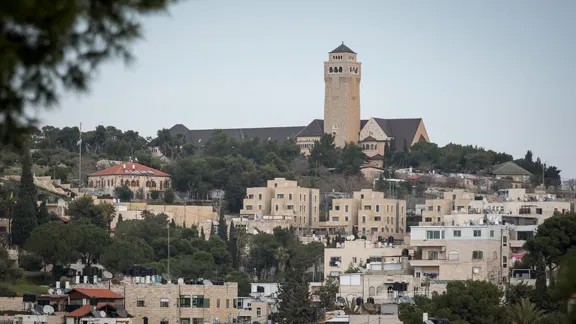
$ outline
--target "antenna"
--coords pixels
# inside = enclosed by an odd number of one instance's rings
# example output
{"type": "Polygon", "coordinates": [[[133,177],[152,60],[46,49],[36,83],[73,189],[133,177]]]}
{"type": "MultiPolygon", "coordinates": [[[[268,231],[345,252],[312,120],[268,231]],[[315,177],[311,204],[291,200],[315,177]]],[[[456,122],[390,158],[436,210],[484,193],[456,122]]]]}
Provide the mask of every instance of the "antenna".
{"type": "Polygon", "coordinates": [[[179,278],[177,281],[179,285],[185,284],[184,283],[184,279],[183,278],[179,278]]]}
{"type": "Polygon", "coordinates": [[[54,309],[53,307],[49,305],[45,305],[42,310],[43,313],[49,315],[53,314],[55,310],[54,309]]]}

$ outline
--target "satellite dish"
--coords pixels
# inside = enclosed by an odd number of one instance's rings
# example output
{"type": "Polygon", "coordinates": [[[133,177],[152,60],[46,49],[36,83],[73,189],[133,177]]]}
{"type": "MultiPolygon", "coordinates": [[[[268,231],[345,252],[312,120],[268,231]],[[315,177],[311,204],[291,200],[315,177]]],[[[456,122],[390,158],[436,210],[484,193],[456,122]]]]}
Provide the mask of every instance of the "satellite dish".
{"type": "Polygon", "coordinates": [[[50,288],[48,291],[49,294],[52,295],[53,295],[55,291],[53,290],[55,289],[50,288]]]}
{"type": "Polygon", "coordinates": [[[473,269],[473,273],[476,274],[480,273],[479,272],[479,268],[478,267],[474,267],[473,269]]]}
{"type": "Polygon", "coordinates": [[[114,277],[112,273],[108,271],[104,271],[103,274],[102,274],[105,279],[112,279],[114,277]]]}
{"type": "Polygon", "coordinates": [[[57,289],[56,294],[58,295],[62,295],[62,290],[61,289],[57,289]]]}
{"type": "Polygon", "coordinates": [[[100,313],[99,313],[102,318],[106,318],[106,312],[104,311],[100,311],[100,313]]]}
{"type": "Polygon", "coordinates": [[[184,279],[183,278],[179,278],[177,281],[179,285],[180,283],[180,285],[184,284],[184,279]]]}
{"type": "Polygon", "coordinates": [[[45,305],[43,308],[43,313],[49,315],[53,314],[54,313],[54,309],[53,307],[49,305],[45,305]]]}

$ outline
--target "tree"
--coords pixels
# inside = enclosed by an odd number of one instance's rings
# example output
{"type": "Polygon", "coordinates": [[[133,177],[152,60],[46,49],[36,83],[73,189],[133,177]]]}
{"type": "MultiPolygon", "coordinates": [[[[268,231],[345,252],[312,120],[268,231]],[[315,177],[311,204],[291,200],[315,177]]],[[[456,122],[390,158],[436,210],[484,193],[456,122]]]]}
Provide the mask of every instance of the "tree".
{"type": "Polygon", "coordinates": [[[0,82],[0,88],[4,89],[0,94],[0,140],[2,144],[13,144],[20,147],[22,134],[31,131],[30,125],[31,121],[25,112],[26,107],[48,107],[56,104],[64,91],[86,91],[94,71],[104,62],[117,57],[123,58],[125,62],[130,62],[133,58],[129,45],[141,36],[140,16],[164,11],[173,0],[110,1],[91,0],[78,2],[66,2],[58,5],[58,10],[54,10],[54,3],[18,1],[3,7],[0,14],[4,23],[0,23],[0,42],[2,46],[0,53],[0,73],[3,77],[0,82]],[[74,55],[62,55],[62,53],[74,53],[74,55]]]}
{"type": "Polygon", "coordinates": [[[335,308],[336,296],[338,292],[339,288],[339,284],[338,280],[334,277],[328,277],[324,282],[323,286],[319,289],[317,293],[320,299],[321,306],[328,311],[334,310],[335,308]]]}
{"type": "Polygon", "coordinates": [[[70,225],[69,235],[73,236],[74,249],[80,254],[82,262],[89,267],[94,263],[98,263],[100,257],[106,250],[110,243],[110,236],[107,231],[100,227],[89,223],[74,223],[70,225]]]}
{"type": "Polygon", "coordinates": [[[303,257],[304,253],[296,253],[288,263],[286,275],[279,288],[278,299],[278,312],[277,316],[279,324],[294,324],[309,323],[315,320],[310,298],[309,287],[309,281],[306,274],[307,266],[303,257]]]}
{"type": "Polygon", "coordinates": [[[361,147],[353,143],[347,143],[342,150],[341,155],[341,160],[337,167],[337,171],[347,176],[351,176],[360,174],[361,168],[365,162],[366,156],[363,152],[361,147]]]}
{"type": "Polygon", "coordinates": [[[511,323],[518,324],[536,324],[540,323],[544,315],[544,311],[538,308],[535,304],[531,302],[527,299],[522,299],[519,303],[512,306],[510,310],[510,317],[511,323]]]}
{"type": "Polygon", "coordinates": [[[200,238],[203,240],[207,239],[206,238],[204,231],[204,227],[202,227],[200,233],[200,238]]]}
{"type": "Polygon", "coordinates": [[[18,192],[12,213],[11,236],[12,240],[12,244],[22,246],[30,236],[32,231],[37,225],[37,195],[36,188],[34,184],[34,177],[32,171],[32,165],[29,150],[25,149],[21,155],[22,163],[22,170],[19,189],[18,192]]]}
{"type": "Polygon", "coordinates": [[[231,255],[232,259],[232,267],[237,270],[239,263],[239,253],[237,235],[237,230],[234,225],[233,221],[231,221],[230,225],[230,229],[228,243],[228,249],[231,255]]]}
{"type": "Polygon", "coordinates": [[[539,253],[537,257],[536,266],[536,280],[534,293],[533,297],[536,305],[541,309],[549,309],[550,305],[550,297],[547,285],[546,271],[546,267],[544,261],[543,253],[539,253]]]}
{"type": "Polygon", "coordinates": [[[43,200],[40,205],[38,209],[37,214],[38,225],[41,225],[46,223],[50,221],[51,218],[50,213],[48,210],[47,205],[45,200],[43,200]]]}
{"type": "Polygon", "coordinates": [[[225,243],[228,239],[227,236],[227,231],[228,231],[225,217],[224,213],[224,209],[222,206],[219,211],[218,231],[218,235],[225,243]]]}
{"type": "Polygon", "coordinates": [[[167,204],[173,204],[175,200],[175,195],[174,191],[170,188],[166,190],[165,189],[164,196],[164,202],[167,204]]]}
{"type": "Polygon", "coordinates": [[[24,249],[33,253],[42,259],[44,265],[66,265],[71,262],[77,260],[79,255],[74,249],[74,245],[70,239],[71,233],[66,225],[60,222],[48,222],[34,229],[25,244],[24,249]]]}
{"type": "Polygon", "coordinates": [[[335,168],[340,160],[340,150],[336,146],[334,142],[334,136],[330,134],[323,134],[319,141],[315,142],[313,148],[310,150],[309,161],[310,168],[317,170],[318,166],[330,168],[335,168]]]}
{"type": "Polygon", "coordinates": [[[134,198],[134,194],[131,189],[128,186],[125,185],[118,187],[115,188],[114,193],[116,197],[122,201],[128,202],[132,200],[134,198]]]}
{"type": "Polygon", "coordinates": [[[154,251],[150,246],[141,240],[134,240],[132,241],[115,239],[100,257],[101,264],[105,266],[109,271],[120,272],[136,264],[143,264],[153,260],[154,251]]]}

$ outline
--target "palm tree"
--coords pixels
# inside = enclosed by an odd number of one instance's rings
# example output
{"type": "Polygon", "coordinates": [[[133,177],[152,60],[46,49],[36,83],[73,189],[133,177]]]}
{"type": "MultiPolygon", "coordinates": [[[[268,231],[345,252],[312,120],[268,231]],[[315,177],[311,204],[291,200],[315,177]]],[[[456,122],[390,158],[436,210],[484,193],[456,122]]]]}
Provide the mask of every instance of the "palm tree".
{"type": "Polygon", "coordinates": [[[511,307],[509,312],[510,316],[511,323],[516,324],[536,324],[540,322],[544,315],[544,310],[540,309],[533,303],[527,299],[523,298],[520,302],[516,304],[511,307]]]}
{"type": "Polygon", "coordinates": [[[278,263],[278,268],[279,272],[283,274],[285,270],[286,264],[287,260],[288,262],[289,256],[288,251],[284,248],[282,247],[278,247],[274,253],[275,258],[278,263]]]}

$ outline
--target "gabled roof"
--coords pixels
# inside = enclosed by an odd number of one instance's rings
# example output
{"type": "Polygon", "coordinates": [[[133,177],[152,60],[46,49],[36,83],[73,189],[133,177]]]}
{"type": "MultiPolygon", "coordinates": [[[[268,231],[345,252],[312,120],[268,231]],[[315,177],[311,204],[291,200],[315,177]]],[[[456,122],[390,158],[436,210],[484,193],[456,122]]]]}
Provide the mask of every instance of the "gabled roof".
{"type": "Polygon", "coordinates": [[[127,163],[122,163],[103,170],[98,171],[91,174],[88,176],[98,176],[121,175],[133,175],[150,176],[169,177],[170,175],[164,172],[143,165],[138,163],[130,162],[125,162],[127,163]]]}
{"type": "MultiPolygon", "coordinates": [[[[421,118],[407,119],[389,119],[373,118],[376,122],[382,129],[387,136],[394,138],[394,145],[397,150],[402,150],[404,145],[404,141],[411,145],[413,141],[419,126],[422,120],[421,118]]],[[[419,139],[420,142],[423,139],[419,139]]]]}
{"type": "Polygon", "coordinates": [[[124,299],[124,297],[108,289],[94,288],[93,289],[89,288],[76,288],[74,289],[67,294],[69,295],[73,293],[73,292],[77,292],[83,295],[87,298],[91,298],[94,297],[100,299],[124,299]]]}
{"type": "Polygon", "coordinates": [[[492,168],[492,174],[497,175],[523,176],[532,176],[532,173],[519,166],[519,165],[511,161],[506,162],[496,165],[495,164],[492,168]]]}
{"type": "Polygon", "coordinates": [[[374,137],[370,136],[367,137],[360,141],[362,142],[373,141],[377,141],[374,137]]]}
{"type": "Polygon", "coordinates": [[[300,132],[295,136],[300,137],[311,137],[322,136],[324,133],[324,121],[321,119],[314,119],[313,121],[300,132]]]}
{"type": "Polygon", "coordinates": [[[330,54],[335,53],[348,53],[357,54],[353,51],[342,42],[343,43],[332,51],[331,50],[330,54]]]}
{"type": "Polygon", "coordinates": [[[376,154],[376,155],[369,157],[367,157],[367,160],[383,160],[384,158],[385,157],[379,154],[376,154]]]}

